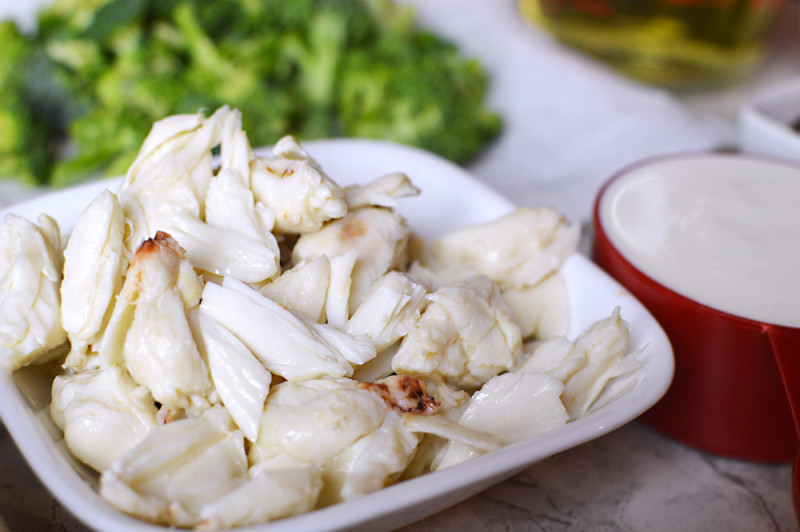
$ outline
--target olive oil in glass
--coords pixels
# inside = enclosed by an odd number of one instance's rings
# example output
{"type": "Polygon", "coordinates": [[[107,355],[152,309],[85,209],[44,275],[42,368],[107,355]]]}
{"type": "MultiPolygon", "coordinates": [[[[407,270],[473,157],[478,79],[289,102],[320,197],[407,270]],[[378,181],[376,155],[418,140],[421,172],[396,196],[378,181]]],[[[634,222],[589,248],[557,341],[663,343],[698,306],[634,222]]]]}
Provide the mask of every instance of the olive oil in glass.
{"type": "Polygon", "coordinates": [[[678,89],[720,85],[739,78],[749,72],[763,56],[770,32],[783,0],[519,0],[520,10],[527,19],[545,28],[559,40],[607,62],[632,77],[651,84],[678,89]]]}

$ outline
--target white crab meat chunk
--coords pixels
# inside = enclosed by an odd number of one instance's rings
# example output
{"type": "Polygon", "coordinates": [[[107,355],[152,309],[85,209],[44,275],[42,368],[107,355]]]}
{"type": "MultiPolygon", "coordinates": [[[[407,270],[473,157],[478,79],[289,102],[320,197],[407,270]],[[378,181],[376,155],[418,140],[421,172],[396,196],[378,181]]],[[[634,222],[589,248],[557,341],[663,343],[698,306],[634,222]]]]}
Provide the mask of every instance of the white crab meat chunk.
{"type": "Polygon", "coordinates": [[[260,287],[260,292],[285,308],[296,312],[314,322],[322,323],[325,318],[325,311],[326,293],[330,282],[331,266],[327,257],[321,256],[296,265],[268,283],[260,287]]]}
{"type": "Polygon", "coordinates": [[[371,382],[388,377],[394,373],[392,366],[392,359],[399,348],[400,344],[398,342],[381,351],[377,351],[377,356],[364,364],[354,368],[353,379],[363,382],[371,382]]]}
{"type": "Polygon", "coordinates": [[[221,400],[236,424],[249,440],[255,441],[257,437],[259,422],[270,387],[272,376],[246,346],[235,336],[211,318],[199,314],[196,335],[199,339],[198,344],[203,352],[208,363],[212,381],[221,400]]]}
{"type": "Polygon", "coordinates": [[[0,364],[12,370],[46,359],[53,349],[64,343],[67,337],[62,327],[60,303],[60,285],[62,278],[61,232],[55,220],[44,214],[39,217],[38,225],[22,217],[9,213],[0,225],[0,364]]]}
{"type": "Polygon", "coordinates": [[[431,416],[409,415],[405,419],[405,425],[414,432],[429,435],[433,435],[448,442],[457,442],[477,452],[486,452],[497,449],[503,445],[503,441],[498,437],[483,430],[472,428],[443,416],[431,416]]]}
{"type": "Polygon", "coordinates": [[[318,505],[328,505],[376,490],[392,482],[406,468],[419,439],[404,427],[402,413],[409,411],[435,411],[435,406],[416,380],[417,386],[372,383],[368,385],[347,379],[318,379],[298,382],[284,382],[274,387],[261,420],[259,438],[248,455],[254,464],[318,463],[322,466],[324,485],[318,505]]]}
{"type": "Polygon", "coordinates": [[[61,313],[62,323],[70,341],[71,350],[64,367],[78,368],[86,364],[86,353],[110,318],[114,299],[122,286],[127,265],[123,240],[124,216],[117,196],[105,189],[90,204],[80,216],[64,250],[64,274],[61,286],[61,313]]]}
{"type": "Polygon", "coordinates": [[[534,341],[523,346],[524,358],[515,371],[527,373],[545,373],[563,382],[573,375],[577,371],[586,365],[586,355],[581,349],[574,349],[572,342],[565,338],[556,336],[543,341],[534,341]]]}
{"type": "Polygon", "coordinates": [[[402,416],[390,410],[380,427],[356,441],[333,459],[326,471],[326,482],[319,501],[321,506],[354,499],[382,488],[395,482],[411,461],[420,438],[404,425],[402,416]]]}
{"type": "Polygon", "coordinates": [[[350,299],[353,281],[353,274],[358,256],[357,250],[350,250],[340,255],[329,258],[330,268],[329,284],[326,292],[325,307],[325,315],[326,323],[337,328],[344,328],[350,314],[350,299]]]}
{"type": "Polygon", "coordinates": [[[237,176],[249,188],[250,181],[251,165],[255,157],[246,133],[242,126],[242,113],[237,109],[231,109],[229,113],[225,116],[222,125],[219,160],[220,164],[220,173],[230,172],[237,176]]]}
{"type": "Polygon", "coordinates": [[[247,283],[259,283],[279,274],[280,264],[280,253],[274,237],[266,240],[255,240],[241,233],[220,228],[203,222],[189,213],[184,212],[174,215],[170,233],[185,250],[187,259],[198,269],[220,276],[230,276],[247,283]]]}
{"type": "MultiPolygon", "coordinates": [[[[464,426],[489,433],[498,438],[505,444],[512,443],[535,437],[564,424],[570,419],[560,397],[564,387],[560,381],[542,373],[512,373],[497,376],[488,381],[470,400],[458,423],[464,426]]],[[[450,442],[435,465],[436,470],[462,463],[484,452],[461,442],[450,442]]]]}
{"type": "MultiPolygon", "coordinates": [[[[216,515],[212,506],[225,497],[249,484],[248,464],[241,432],[232,429],[230,418],[224,410],[218,407],[206,411],[201,417],[183,419],[159,426],[150,432],[148,436],[104,471],[101,478],[100,493],[103,498],[127,513],[164,525],[190,527],[209,519],[209,513],[216,515]]],[[[300,492],[309,492],[301,486],[290,486],[300,492]]],[[[291,504],[285,509],[287,514],[297,505],[291,504]]],[[[259,496],[269,498],[269,493],[261,492],[259,496]]],[[[257,483],[249,487],[257,491],[259,487],[257,483]]],[[[310,499],[314,501],[317,495],[312,492],[310,499]]]]}
{"type": "Polygon", "coordinates": [[[207,366],[196,345],[187,315],[188,305],[197,305],[197,287],[192,285],[199,282],[183,256],[183,249],[168,235],[158,232],[154,238],[146,240],[137,251],[129,268],[124,284],[102,342],[100,352],[100,366],[125,365],[136,382],[149,388],[155,400],[169,407],[186,408],[192,395],[204,396],[210,389],[211,383],[207,366]],[[192,296],[190,302],[185,299],[186,295],[192,296]]]}
{"type": "Polygon", "coordinates": [[[521,207],[498,219],[482,224],[463,228],[452,232],[432,242],[428,250],[427,265],[436,269],[466,268],[488,276],[504,289],[532,286],[557,269],[577,248],[579,237],[579,225],[571,225],[553,208],[533,208],[521,207]]]}
{"type": "MultiPolygon", "coordinates": [[[[268,273],[263,278],[271,277],[277,270],[279,253],[277,240],[272,233],[275,223],[275,212],[261,202],[257,202],[250,187],[251,179],[251,165],[255,158],[246,135],[241,126],[241,113],[237,110],[232,110],[227,116],[223,124],[220,148],[220,169],[210,181],[206,192],[204,221],[211,226],[232,232],[237,236],[242,234],[249,242],[249,248],[257,248],[259,243],[265,249],[260,253],[275,255],[275,270],[268,273]]],[[[223,269],[224,260],[220,257],[216,262],[218,270],[223,269]]],[[[243,280],[247,282],[260,282],[243,280]]]]}
{"type": "Polygon", "coordinates": [[[353,337],[326,325],[315,323],[291,312],[254,289],[234,280],[226,278],[221,286],[209,283],[205,287],[199,311],[216,320],[244,342],[248,347],[271,372],[290,380],[310,379],[326,376],[339,377],[352,375],[352,363],[360,364],[376,356],[374,348],[368,340],[353,337]]]}
{"type": "Polygon", "coordinates": [[[200,521],[196,529],[201,530],[215,530],[254,525],[308,512],[314,509],[323,485],[320,469],[314,465],[307,464],[295,467],[282,469],[251,468],[248,481],[208,505],[204,506],[200,512],[200,521]]]}
{"type": "Polygon", "coordinates": [[[71,375],[57,376],[52,384],[52,400],[50,411],[53,421],[63,431],[66,444],[74,456],[99,472],[104,471],[118,458],[143,439],[157,425],[156,416],[157,409],[149,392],[135,383],[123,368],[114,367],[104,370],[93,370],[71,375]]]}
{"type": "Polygon", "coordinates": [[[442,382],[428,382],[425,389],[434,399],[438,405],[437,416],[406,416],[405,423],[408,428],[415,432],[423,435],[412,461],[403,473],[401,479],[413,478],[429,472],[436,457],[450,441],[457,441],[473,447],[489,451],[500,447],[503,443],[493,436],[484,432],[467,428],[456,423],[470,400],[471,395],[463,390],[453,388],[442,382]]]}
{"type": "Polygon", "coordinates": [[[353,250],[357,252],[357,257],[352,273],[349,307],[351,313],[360,305],[372,284],[384,274],[393,269],[404,269],[407,259],[407,247],[410,235],[410,231],[403,218],[393,211],[385,208],[363,208],[349,212],[342,218],[330,222],[317,232],[301,235],[292,251],[292,260],[296,263],[322,255],[334,258],[353,250]]]}
{"type": "Polygon", "coordinates": [[[464,390],[452,387],[443,382],[427,382],[426,388],[439,404],[438,414],[454,421],[457,421],[467,404],[471,396],[469,393],[464,390]]]}
{"type": "Polygon", "coordinates": [[[325,174],[315,160],[289,135],[279,140],[273,151],[273,158],[256,158],[251,167],[251,188],[257,201],[272,209],[275,214],[275,231],[279,233],[305,233],[319,230],[326,221],[343,216],[347,211],[343,189],[325,174]]]}
{"type": "Polygon", "coordinates": [[[557,271],[546,277],[536,285],[518,288],[510,288],[502,291],[503,297],[511,312],[516,323],[520,326],[523,338],[532,338],[545,339],[557,336],[563,336],[568,333],[570,318],[569,296],[566,281],[557,271]]]}
{"type": "Polygon", "coordinates": [[[419,318],[426,303],[425,297],[428,292],[426,285],[403,273],[392,271],[384,275],[374,283],[361,304],[346,324],[345,329],[350,334],[367,337],[375,344],[377,351],[382,351],[406,335],[414,326],[419,318]]]}
{"type": "Polygon", "coordinates": [[[407,175],[403,173],[389,173],[363,185],[356,185],[345,187],[345,196],[348,208],[352,210],[363,207],[376,206],[391,208],[399,207],[398,199],[420,195],[420,190],[413,185],[407,175]]]}
{"type": "Polygon", "coordinates": [[[271,232],[274,226],[275,216],[274,211],[268,207],[255,201],[254,197],[247,184],[246,178],[229,169],[222,169],[212,179],[209,184],[205,201],[205,220],[209,225],[240,234],[268,248],[277,250],[277,241],[271,232]]]}
{"type": "Polygon", "coordinates": [[[487,277],[478,275],[459,282],[445,286],[428,295],[429,303],[419,320],[402,341],[400,348],[393,358],[392,365],[394,372],[432,379],[438,378],[454,386],[467,389],[476,389],[492,377],[515,366],[522,352],[522,340],[519,327],[514,323],[497,286],[487,277]]]}
{"type": "Polygon", "coordinates": [[[364,435],[379,427],[386,415],[387,407],[380,397],[359,386],[356,382],[341,378],[326,378],[280,383],[272,388],[261,420],[258,440],[249,453],[250,463],[257,464],[268,459],[272,460],[278,455],[287,455],[297,463],[326,462],[364,435]]]}
{"type": "Polygon", "coordinates": [[[410,265],[407,272],[416,278],[421,279],[430,285],[433,289],[437,289],[443,286],[455,283],[476,275],[475,271],[465,268],[451,268],[435,269],[425,265],[418,260],[414,260],[410,265]]]}
{"type": "Polygon", "coordinates": [[[635,370],[638,366],[636,362],[627,358],[629,334],[627,323],[621,318],[618,306],[609,317],[596,322],[583,331],[573,343],[573,350],[583,353],[587,363],[566,380],[562,399],[571,417],[577,418],[590,409],[611,380],[635,370]]]}
{"type": "Polygon", "coordinates": [[[213,173],[212,149],[220,143],[223,125],[227,116],[232,111],[227,107],[222,107],[207,119],[201,111],[194,114],[174,115],[154,123],[137,156],[127,173],[118,195],[128,223],[129,232],[126,236],[126,247],[130,254],[146,239],[154,235],[157,230],[171,232],[174,214],[185,211],[196,218],[202,218],[204,210],[203,202],[213,173]]]}

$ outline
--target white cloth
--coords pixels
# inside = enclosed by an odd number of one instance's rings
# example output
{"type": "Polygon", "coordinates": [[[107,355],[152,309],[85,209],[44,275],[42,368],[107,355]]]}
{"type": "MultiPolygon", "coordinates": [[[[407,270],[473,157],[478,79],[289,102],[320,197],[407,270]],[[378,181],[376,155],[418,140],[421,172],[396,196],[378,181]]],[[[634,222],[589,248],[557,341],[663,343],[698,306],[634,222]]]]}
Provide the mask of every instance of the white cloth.
{"type": "Polygon", "coordinates": [[[466,55],[478,58],[492,77],[488,105],[504,118],[503,136],[468,168],[479,178],[516,203],[534,206],[551,204],[573,221],[589,221],[597,189],[614,173],[625,166],[646,157],[671,152],[707,149],[721,143],[721,139],[708,127],[692,118],[681,103],[666,91],[644,86],[621,76],[600,64],[557,43],[542,31],[523,21],[514,0],[398,0],[415,8],[419,24],[457,43],[466,55]]]}

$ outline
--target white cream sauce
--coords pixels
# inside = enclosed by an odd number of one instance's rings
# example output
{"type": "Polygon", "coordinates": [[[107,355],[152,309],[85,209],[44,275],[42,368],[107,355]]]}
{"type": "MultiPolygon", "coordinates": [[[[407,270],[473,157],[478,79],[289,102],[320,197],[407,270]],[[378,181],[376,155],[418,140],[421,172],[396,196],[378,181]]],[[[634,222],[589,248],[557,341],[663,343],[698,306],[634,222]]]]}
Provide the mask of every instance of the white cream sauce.
{"type": "Polygon", "coordinates": [[[733,155],[705,156],[666,160],[637,168],[612,183],[604,193],[599,206],[601,223],[613,245],[637,268],[666,287],[705,305],[732,314],[758,321],[800,328],[800,168],[733,155]]]}

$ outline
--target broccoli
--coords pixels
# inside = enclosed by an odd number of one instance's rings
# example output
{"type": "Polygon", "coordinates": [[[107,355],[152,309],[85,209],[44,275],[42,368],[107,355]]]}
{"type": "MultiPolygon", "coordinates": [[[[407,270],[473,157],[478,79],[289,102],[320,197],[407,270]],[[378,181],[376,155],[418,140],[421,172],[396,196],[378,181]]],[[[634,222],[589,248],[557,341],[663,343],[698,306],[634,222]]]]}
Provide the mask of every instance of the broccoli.
{"type": "Polygon", "coordinates": [[[493,138],[500,132],[500,119],[481,104],[487,89],[488,80],[477,62],[462,59],[454,47],[430,35],[416,33],[410,41],[386,34],[368,54],[361,50],[348,57],[342,70],[338,106],[344,134],[357,137],[384,138],[398,142],[424,147],[456,162],[464,162],[476,153],[487,140],[493,138]]]}
{"type": "MultiPolygon", "coordinates": [[[[70,151],[51,165],[52,155],[47,153],[27,173],[58,187],[96,175],[117,175],[126,171],[153,122],[170,114],[216,108],[224,103],[242,110],[245,130],[254,145],[268,145],[287,132],[301,139],[348,136],[387,139],[423,147],[459,163],[465,163],[500,133],[501,120],[483,104],[489,80],[477,61],[462,57],[455,46],[414,26],[413,11],[386,0],[57,0],[39,13],[37,34],[21,41],[33,49],[36,84],[10,88],[15,95],[30,95],[14,116],[21,126],[5,126],[4,109],[0,109],[0,127],[10,130],[7,137],[16,139],[10,148],[0,145],[20,160],[21,130],[45,139],[43,149],[69,140],[70,151]],[[35,128],[37,115],[56,118],[39,133],[35,128]]],[[[2,100],[7,108],[16,100],[8,95],[2,100]]],[[[1,69],[13,61],[4,53],[1,69]]],[[[0,175],[11,175],[1,165],[0,175]]]]}
{"type": "Polygon", "coordinates": [[[12,21],[0,21],[0,47],[3,51],[0,67],[0,176],[8,176],[28,184],[40,184],[46,180],[52,156],[49,147],[49,135],[47,129],[36,116],[26,90],[29,76],[25,75],[27,65],[32,61],[34,51],[32,45],[12,21]]]}

